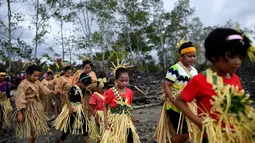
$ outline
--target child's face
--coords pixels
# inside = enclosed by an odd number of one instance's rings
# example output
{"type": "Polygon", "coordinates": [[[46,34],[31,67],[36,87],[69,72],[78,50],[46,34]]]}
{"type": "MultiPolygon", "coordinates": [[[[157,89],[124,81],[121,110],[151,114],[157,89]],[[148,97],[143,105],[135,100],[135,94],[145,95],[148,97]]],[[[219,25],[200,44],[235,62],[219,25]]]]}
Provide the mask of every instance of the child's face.
{"type": "Polygon", "coordinates": [[[219,58],[216,64],[219,69],[223,72],[228,73],[235,73],[237,70],[241,65],[242,61],[242,57],[238,55],[234,56],[230,56],[230,54],[228,53],[226,53],[226,58],[224,59],[223,57],[219,57],[219,58]]]}
{"type": "Polygon", "coordinates": [[[182,61],[185,66],[189,66],[194,64],[196,59],[196,52],[190,52],[185,54],[181,57],[183,58],[182,61]]]}
{"type": "Polygon", "coordinates": [[[86,64],[84,68],[84,72],[87,74],[91,72],[91,68],[90,64],[86,64]]]}
{"type": "Polygon", "coordinates": [[[4,75],[0,75],[0,81],[5,81],[3,80],[7,77],[4,75]]]}
{"type": "Polygon", "coordinates": [[[28,76],[31,81],[34,82],[38,80],[40,76],[41,72],[37,71],[36,72],[35,70],[33,74],[28,76]]]}
{"type": "Polygon", "coordinates": [[[73,73],[73,71],[71,70],[67,70],[69,71],[65,72],[65,76],[68,77],[70,77],[73,73]]]}
{"type": "Polygon", "coordinates": [[[122,73],[117,80],[117,84],[119,87],[120,88],[124,88],[128,86],[129,84],[129,77],[128,73],[122,73]]]}

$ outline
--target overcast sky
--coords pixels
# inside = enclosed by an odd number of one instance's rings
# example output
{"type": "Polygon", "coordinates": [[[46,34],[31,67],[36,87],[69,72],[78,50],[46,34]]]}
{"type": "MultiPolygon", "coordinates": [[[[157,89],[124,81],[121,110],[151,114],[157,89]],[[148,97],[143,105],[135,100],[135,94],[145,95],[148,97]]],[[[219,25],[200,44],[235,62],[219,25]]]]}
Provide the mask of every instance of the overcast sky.
{"type": "MultiPolygon", "coordinates": [[[[190,0],[191,7],[195,7],[196,11],[195,10],[195,15],[199,17],[205,26],[222,25],[226,23],[230,18],[234,21],[238,21],[240,23],[241,27],[250,27],[248,28],[254,27],[255,21],[255,9],[252,3],[253,2],[255,1],[255,0],[222,0],[190,0]]],[[[31,11],[34,11],[27,7],[25,7],[19,8],[20,6],[21,5],[17,6],[14,5],[13,7],[18,8],[20,12],[24,12],[26,16],[25,21],[21,24],[24,28],[22,31],[22,35],[21,39],[26,41],[27,43],[31,43],[35,33],[33,30],[29,30],[28,27],[31,23],[31,11]]],[[[45,47],[53,46],[56,45],[56,41],[54,40],[53,36],[48,35],[45,44],[40,47],[39,49],[39,53],[40,55],[45,52],[45,47]]],[[[164,2],[164,7],[166,11],[169,11],[173,8],[174,4],[177,0],[163,0],[164,2]]],[[[59,24],[56,21],[52,20],[50,22],[51,28],[50,30],[51,34],[57,35],[56,30],[57,32],[59,28],[59,24]]],[[[6,9],[1,8],[0,11],[1,13],[5,13],[6,9]]],[[[72,25],[68,25],[69,28],[72,25]]]]}

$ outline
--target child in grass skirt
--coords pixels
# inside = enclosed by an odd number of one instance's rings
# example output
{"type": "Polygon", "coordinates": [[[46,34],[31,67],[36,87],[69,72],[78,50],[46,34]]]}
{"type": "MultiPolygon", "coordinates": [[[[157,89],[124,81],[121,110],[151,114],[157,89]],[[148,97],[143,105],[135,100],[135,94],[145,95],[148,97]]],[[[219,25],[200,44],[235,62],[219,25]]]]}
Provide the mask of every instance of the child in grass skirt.
{"type": "Polygon", "coordinates": [[[104,103],[105,101],[104,110],[104,117],[105,127],[106,129],[103,135],[103,137],[101,143],[140,143],[139,137],[133,122],[133,118],[131,112],[131,105],[133,97],[133,93],[131,89],[128,88],[129,76],[126,68],[119,66],[120,67],[115,67],[114,71],[115,74],[116,86],[110,89],[105,92],[105,98],[104,103]],[[111,113],[109,116],[108,112],[108,106],[112,107],[110,108],[111,113]]]}
{"type": "Polygon", "coordinates": [[[105,74],[101,73],[100,74],[97,82],[97,86],[96,88],[97,92],[93,93],[91,97],[89,102],[90,106],[90,110],[93,116],[91,118],[91,136],[90,134],[91,139],[95,142],[100,142],[102,137],[102,135],[105,129],[104,126],[104,116],[103,112],[104,104],[104,100],[105,98],[104,93],[108,87],[107,78],[106,80],[105,74]]]}
{"type": "Polygon", "coordinates": [[[84,91],[88,85],[92,83],[91,78],[90,76],[83,72],[80,76],[79,82],[71,88],[66,98],[66,104],[63,108],[61,113],[60,114],[53,123],[53,127],[54,125],[57,130],[62,130],[61,141],[59,142],[63,143],[69,133],[74,134],[83,134],[85,143],[89,143],[88,134],[89,129],[88,126],[88,118],[84,110],[82,102],[84,102],[83,97],[84,99],[84,91]]]}
{"type": "MultiPolygon", "coordinates": [[[[188,130],[191,131],[190,125],[185,118],[178,108],[176,108],[171,99],[175,98],[182,90],[186,85],[191,78],[195,75],[197,75],[197,70],[192,66],[195,62],[196,50],[192,42],[181,40],[177,45],[178,51],[180,55],[180,61],[174,65],[170,67],[166,75],[164,83],[164,87],[165,93],[163,97],[164,103],[161,113],[160,119],[158,124],[156,130],[154,137],[158,143],[162,143],[173,142],[171,143],[186,142],[189,138],[188,130]]],[[[196,105],[195,108],[194,114],[196,111],[196,105]]]]}
{"type": "Polygon", "coordinates": [[[197,130],[197,134],[191,141],[197,143],[203,142],[216,143],[255,143],[255,115],[254,108],[249,105],[249,98],[242,89],[241,83],[239,77],[235,73],[237,69],[241,66],[242,60],[247,54],[253,62],[254,60],[254,47],[252,47],[251,42],[244,34],[233,29],[223,28],[217,28],[209,34],[205,41],[205,50],[206,58],[212,63],[212,67],[192,78],[187,85],[177,97],[175,103],[175,104],[196,126],[202,130],[197,130]],[[191,102],[196,99],[198,108],[198,115],[193,114],[187,106],[186,103],[191,102]]]}
{"type": "MultiPolygon", "coordinates": [[[[53,118],[54,112],[54,108],[52,103],[52,99],[55,95],[53,94],[51,95],[43,95],[39,98],[42,100],[42,105],[43,103],[44,110],[46,114],[47,119],[51,119],[52,116],[53,118]]],[[[54,90],[55,85],[54,87],[53,72],[50,70],[49,70],[46,72],[46,76],[41,82],[44,86],[50,90],[54,90]]]]}
{"type": "Polygon", "coordinates": [[[12,110],[12,108],[10,100],[14,99],[12,98],[10,94],[10,90],[8,82],[5,81],[6,75],[6,74],[5,70],[0,70],[0,131],[2,127],[2,125],[9,125],[10,123],[10,117],[12,110]]]}
{"type": "Polygon", "coordinates": [[[22,81],[18,87],[16,101],[17,113],[16,118],[17,116],[17,121],[15,121],[16,136],[19,138],[29,138],[28,141],[30,143],[34,143],[35,141],[35,137],[40,134],[44,134],[48,133],[48,128],[46,120],[46,118],[43,106],[40,99],[39,100],[39,95],[43,94],[45,95],[54,94],[54,92],[47,89],[38,79],[40,76],[41,72],[39,68],[35,65],[32,65],[27,68],[26,72],[27,76],[25,80],[22,81]]]}

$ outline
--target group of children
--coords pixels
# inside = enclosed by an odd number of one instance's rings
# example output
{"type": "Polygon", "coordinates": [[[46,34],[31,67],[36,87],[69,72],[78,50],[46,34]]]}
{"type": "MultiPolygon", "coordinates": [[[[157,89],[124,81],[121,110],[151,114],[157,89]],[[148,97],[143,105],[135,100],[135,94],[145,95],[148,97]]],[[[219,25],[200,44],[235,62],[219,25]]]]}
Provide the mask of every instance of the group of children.
{"type": "MultiPolygon", "coordinates": [[[[163,86],[165,91],[163,98],[164,103],[158,125],[154,137],[156,142],[161,143],[184,143],[189,142],[200,143],[219,143],[228,142],[233,143],[237,142],[248,143],[255,142],[255,118],[255,110],[248,105],[248,99],[244,92],[239,78],[235,73],[242,63],[242,59],[248,55],[253,62],[254,60],[254,50],[248,37],[241,32],[233,29],[223,28],[216,28],[207,37],[204,45],[206,58],[213,64],[210,68],[198,74],[197,70],[193,67],[196,57],[196,49],[192,42],[182,41],[177,44],[178,51],[180,55],[180,61],[171,67],[167,72],[163,86]],[[236,108],[234,104],[238,104],[241,109],[236,108]]],[[[17,112],[15,120],[16,136],[24,138],[28,138],[30,143],[34,142],[37,135],[48,133],[48,128],[45,116],[45,112],[49,114],[49,105],[46,104],[52,104],[56,118],[53,122],[53,126],[57,129],[62,131],[61,142],[64,142],[69,133],[76,134],[83,134],[85,143],[89,142],[89,136],[94,142],[109,143],[140,143],[139,137],[133,122],[137,122],[133,117],[131,111],[131,105],[134,94],[128,87],[129,77],[126,65],[118,65],[113,68],[115,83],[114,87],[108,89],[108,82],[106,76],[102,73],[97,77],[95,73],[91,71],[92,63],[88,59],[83,62],[84,69],[76,72],[72,77],[72,68],[68,66],[64,68],[64,73],[57,80],[53,80],[51,71],[47,72],[46,78],[42,83],[38,79],[41,73],[40,69],[36,65],[32,65],[27,68],[27,74],[26,79],[22,81],[17,90],[16,103],[17,112]]],[[[14,99],[9,94],[8,90],[4,89],[5,95],[2,95],[4,84],[1,79],[5,73],[0,71],[0,85],[1,89],[0,104],[1,111],[6,111],[0,115],[2,119],[9,111],[10,104],[6,103],[7,98],[14,99]]]]}
{"type": "MultiPolygon", "coordinates": [[[[128,87],[129,78],[127,70],[124,65],[119,65],[114,69],[115,75],[115,87],[108,89],[108,81],[103,71],[98,76],[91,70],[92,66],[92,62],[86,58],[83,63],[84,69],[78,71],[73,75],[71,66],[67,66],[63,68],[63,72],[58,77],[54,75],[52,71],[48,70],[44,79],[40,82],[41,71],[39,67],[33,64],[27,67],[26,72],[26,78],[22,81],[18,87],[15,100],[15,104],[17,109],[14,115],[14,125],[17,138],[27,138],[29,143],[34,143],[37,135],[47,134],[49,130],[47,123],[49,119],[54,119],[53,126],[58,130],[63,131],[59,142],[64,142],[69,134],[82,134],[84,137],[84,142],[88,143],[92,140],[95,142],[101,142],[105,143],[110,142],[119,142],[116,138],[122,140],[121,142],[139,143],[140,142],[134,126],[131,111],[131,105],[133,97],[133,93],[128,87]]],[[[1,112],[5,111],[0,117],[5,118],[7,122],[12,109],[9,100],[14,98],[9,95],[9,90],[5,88],[4,91],[4,95],[1,94],[0,102],[1,112]]],[[[0,77],[4,77],[4,73],[0,72],[0,77]]],[[[5,83],[0,85],[5,87],[5,83]]]]}

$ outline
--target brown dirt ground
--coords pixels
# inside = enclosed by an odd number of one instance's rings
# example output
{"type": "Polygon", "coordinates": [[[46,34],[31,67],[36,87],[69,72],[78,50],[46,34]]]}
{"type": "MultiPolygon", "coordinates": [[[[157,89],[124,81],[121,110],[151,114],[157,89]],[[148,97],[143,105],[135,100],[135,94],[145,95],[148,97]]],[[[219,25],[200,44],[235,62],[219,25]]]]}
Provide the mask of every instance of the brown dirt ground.
{"type": "MultiPolygon", "coordinates": [[[[140,121],[140,122],[136,124],[136,127],[142,143],[153,143],[153,136],[160,114],[161,106],[154,106],[154,107],[139,109],[133,111],[133,113],[134,117],[140,121]]],[[[27,143],[27,140],[19,140],[15,139],[15,135],[13,129],[10,127],[4,127],[0,132],[0,143],[27,143]]],[[[39,136],[36,141],[36,143],[55,143],[60,138],[61,134],[61,132],[54,130],[56,129],[51,128],[50,133],[47,135],[43,136],[39,136]]],[[[73,135],[69,135],[66,140],[65,143],[82,143],[83,139],[82,135],[75,136],[73,135]]]]}

